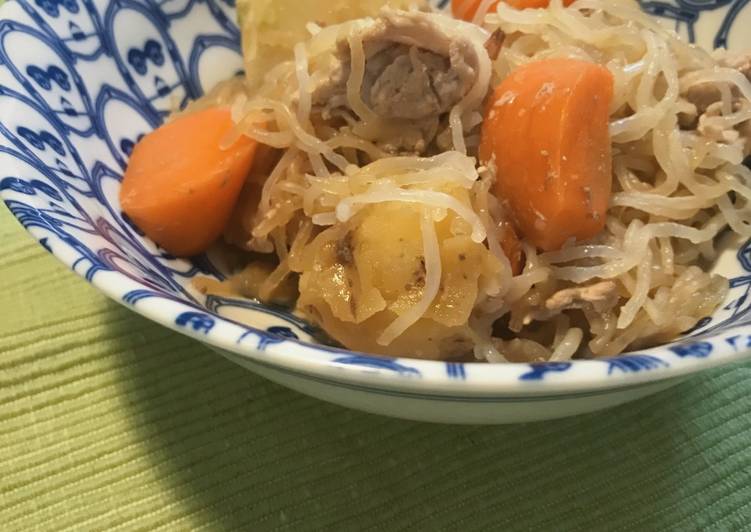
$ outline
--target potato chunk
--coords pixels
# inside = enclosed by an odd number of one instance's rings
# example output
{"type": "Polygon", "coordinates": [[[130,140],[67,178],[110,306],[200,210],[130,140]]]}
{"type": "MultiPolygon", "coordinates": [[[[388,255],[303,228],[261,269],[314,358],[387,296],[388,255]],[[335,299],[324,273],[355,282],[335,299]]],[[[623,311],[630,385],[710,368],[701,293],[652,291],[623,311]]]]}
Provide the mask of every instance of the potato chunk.
{"type": "Polygon", "coordinates": [[[366,207],[346,223],[337,225],[321,233],[307,248],[300,280],[299,310],[316,322],[334,338],[350,349],[384,354],[443,359],[466,356],[472,350],[467,322],[481,294],[483,277],[491,278],[499,273],[500,265],[484,245],[471,240],[468,226],[451,213],[435,226],[439,244],[442,272],[439,291],[422,317],[387,346],[377,340],[388,326],[422,299],[426,278],[426,269],[421,230],[422,208],[407,203],[387,202],[366,207]]]}

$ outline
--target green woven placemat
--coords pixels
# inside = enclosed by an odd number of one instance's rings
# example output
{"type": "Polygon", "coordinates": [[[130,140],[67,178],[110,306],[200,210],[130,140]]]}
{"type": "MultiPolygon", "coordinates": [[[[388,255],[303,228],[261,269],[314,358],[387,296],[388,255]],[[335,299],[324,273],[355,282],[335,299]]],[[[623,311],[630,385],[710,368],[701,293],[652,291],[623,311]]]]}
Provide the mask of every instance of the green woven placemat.
{"type": "Polygon", "coordinates": [[[27,236],[4,207],[0,212],[0,530],[353,530],[751,530],[751,365],[712,371],[657,396],[602,413],[552,422],[501,427],[450,427],[399,421],[355,412],[310,399],[270,383],[230,363],[199,344],[152,323],[108,300],[68,271],[27,236]]]}

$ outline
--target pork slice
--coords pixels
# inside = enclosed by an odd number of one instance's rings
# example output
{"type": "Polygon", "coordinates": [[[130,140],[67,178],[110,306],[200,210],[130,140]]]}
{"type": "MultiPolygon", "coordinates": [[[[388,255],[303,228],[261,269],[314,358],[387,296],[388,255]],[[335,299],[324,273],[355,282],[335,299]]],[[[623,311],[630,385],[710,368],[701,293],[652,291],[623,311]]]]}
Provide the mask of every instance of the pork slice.
{"type": "MultiPolygon", "coordinates": [[[[365,61],[360,99],[381,122],[382,130],[388,133],[379,144],[388,151],[422,154],[435,140],[450,111],[468,95],[478,81],[478,72],[482,66],[489,70],[490,59],[483,45],[487,38],[484,31],[476,27],[463,28],[462,23],[441,15],[421,12],[384,9],[379,17],[359,24],[353,32],[339,39],[333,58],[326,71],[317,73],[312,80],[312,104],[322,109],[321,116],[335,115],[334,109],[348,106],[347,85],[351,71],[352,52],[350,42],[358,41],[362,44],[365,61]]],[[[480,106],[488,86],[477,101],[476,108],[480,106]]]]}
{"type": "Polygon", "coordinates": [[[369,59],[366,64],[366,71],[363,86],[363,101],[378,115],[385,118],[396,119],[421,120],[447,112],[462,99],[468,90],[467,83],[461,79],[457,69],[453,68],[449,59],[432,52],[404,45],[394,44],[369,59]]]}
{"type": "MultiPolygon", "coordinates": [[[[703,114],[699,117],[696,129],[698,134],[715,142],[730,144],[737,141],[740,137],[741,133],[738,129],[731,127],[723,127],[716,121],[712,121],[713,118],[722,116],[722,102],[718,101],[710,105],[703,114]]],[[[741,111],[742,105],[741,100],[735,100],[733,104],[733,112],[741,111]]]]}
{"type": "MultiPolygon", "coordinates": [[[[707,82],[690,86],[684,95],[687,101],[694,105],[697,111],[697,115],[702,115],[713,104],[721,100],[721,90],[713,83],[707,82]]],[[[742,73],[745,77],[751,81],[751,52],[746,54],[732,55],[722,58],[720,64],[723,66],[735,69],[742,73]]],[[[734,89],[734,96],[738,96],[734,89]]]]}
{"type": "MultiPolygon", "coordinates": [[[[681,128],[688,131],[693,131],[697,134],[715,142],[731,144],[741,141],[743,144],[744,154],[751,152],[751,120],[739,124],[734,127],[723,127],[720,121],[712,119],[722,115],[722,93],[716,84],[707,82],[692,86],[682,95],[685,99],[681,101],[682,108],[679,114],[679,123],[681,128]]],[[[735,69],[751,81],[751,53],[736,55],[728,55],[720,60],[721,65],[727,67],[735,69]]],[[[732,99],[732,111],[736,112],[751,105],[734,85],[731,89],[732,99]]]]}
{"type": "Polygon", "coordinates": [[[580,287],[569,288],[558,291],[546,300],[545,307],[548,311],[558,312],[571,309],[579,309],[589,306],[593,307],[596,311],[601,312],[611,309],[617,302],[619,297],[616,284],[612,281],[603,281],[597,283],[580,287]]]}
{"type": "Polygon", "coordinates": [[[620,298],[616,283],[612,281],[602,281],[593,284],[563,289],[556,292],[546,299],[543,304],[530,310],[525,317],[523,321],[525,325],[538,320],[547,320],[568,310],[581,309],[591,309],[602,314],[614,308],[620,298]]]}

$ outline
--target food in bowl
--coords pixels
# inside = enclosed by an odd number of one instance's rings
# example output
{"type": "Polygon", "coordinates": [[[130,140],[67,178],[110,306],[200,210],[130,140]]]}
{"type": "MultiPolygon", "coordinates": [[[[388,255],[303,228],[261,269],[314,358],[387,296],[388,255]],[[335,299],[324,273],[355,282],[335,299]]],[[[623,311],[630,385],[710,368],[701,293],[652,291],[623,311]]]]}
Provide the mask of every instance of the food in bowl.
{"type": "Polygon", "coordinates": [[[238,5],[246,73],[223,82],[136,144],[120,191],[123,210],[150,238],[175,255],[192,255],[212,248],[234,272],[226,281],[196,280],[203,293],[231,294],[289,306],[350,350],[423,358],[535,362],[607,356],[672,340],[714,311],[727,294],[728,280],[709,272],[723,231],[751,237],[751,171],[742,164],[751,147],[751,59],[720,53],[711,55],[686,43],[641,12],[636,2],[612,0],[481,2],[454,2],[451,14],[396,2],[251,1],[238,5]]]}

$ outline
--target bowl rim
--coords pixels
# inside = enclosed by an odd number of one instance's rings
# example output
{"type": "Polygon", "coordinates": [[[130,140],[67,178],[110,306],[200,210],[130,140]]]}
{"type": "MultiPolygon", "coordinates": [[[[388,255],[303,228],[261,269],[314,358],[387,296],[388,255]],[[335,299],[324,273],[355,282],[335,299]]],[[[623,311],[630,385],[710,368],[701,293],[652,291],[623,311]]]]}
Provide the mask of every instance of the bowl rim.
{"type": "MultiPolygon", "coordinates": [[[[424,398],[492,398],[558,397],[587,396],[596,391],[633,389],[663,380],[682,377],[717,366],[751,359],[751,351],[744,346],[751,341],[751,325],[742,325],[728,328],[708,338],[702,338],[702,343],[712,342],[712,356],[679,356],[660,346],[631,354],[587,360],[573,360],[560,363],[501,363],[469,362],[458,363],[401,357],[387,357],[310,343],[292,338],[271,344],[263,350],[234,340],[239,337],[264,338],[268,333],[249,325],[243,325],[200,306],[166,297],[154,296],[140,304],[127,304],[122,297],[131,290],[122,281],[151,290],[147,285],[127,278],[118,271],[97,272],[90,278],[74,267],[74,261],[53,250],[49,253],[109,298],[150,320],[216,349],[247,359],[252,363],[296,376],[336,385],[349,385],[364,392],[392,392],[399,390],[424,398]],[[196,311],[208,314],[215,320],[215,325],[207,334],[176,325],[176,317],[182,313],[196,311]],[[648,371],[625,371],[612,374],[606,370],[609,364],[635,356],[649,356],[660,362],[648,371]],[[398,372],[388,367],[374,367],[339,362],[333,355],[356,356],[375,362],[384,361],[420,372],[418,377],[410,371],[398,372]],[[553,378],[523,378],[536,372],[553,373],[553,378]],[[734,349],[730,339],[743,337],[744,349],[734,349]]],[[[49,236],[37,227],[28,227],[16,218],[38,242],[49,236]]],[[[0,190],[0,198],[7,199],[7,193],[0,190]]],[[[691,346],[697,342],[690,340],[684,344],[691,346]]]]}
{"type": "MultiPolygon", "coordinates": [[[[693,338],[616,357],[535,364],[521,363],[449,362],[401,357],[386,357],[314,344],[292,338],[276,339],[263,349],[258,345],[269,333],[247,325],[243,325],[200,306],[170,297],[155,296],[138,302],[128,303],[122,298],[134,287],[154,291],[153,287],[129,278],[117,271],[101,271],[88,276],[76,268],[76,257],[67,242],[51,248],[44,246],[52,255],[108,297],[153,321],[224,352],[239,356],[254,364],[288,372],[307,379],[322,380],[330,384],[350,386],[369,392],[408,393],[420,398],[491,399],[585,395],[612,389],[624,390],[668,379],[677,378],[720,365],[751,359],[751,325],[732,326],[698,341],[693,338]],[[209,314],[214,322],[211,329],[203,332],[176,324],[176,318],[187,311],[209,314]],[[706,344],[711,354],[679,354],[671,345],[683,346],[687,349],[698,343],[706,344]],[[743,337],[743,345],[739,347],[734,339],[743,337]],[[60,245],[66,246],[68,253],[61,253],[60,245]],[[240,340],[255,339],[255,345],[240,340]]],[[[9,209],[25,229],[41,244],[50,235],[40,228],[26,223],[9,209]]],[[[11,1],[0,7],[0,19],[14,20],[11,6],[18,3],[11,1]]],[[[9,175],[22,168],[18,158],[11,154],[15,163],[5,170],[9,175]]],[[[0,106],[0,116],[12,116],[13,104],[0,106]]],[[[37,172],[34,178],[46,180],[40,165],[29,164],[37,172]]],[[[13,148],[8,139],[1,138],[0,147],[13,148]]],[[[10,191],[0,190],[0,198],[9,201],[10,191]]],[[[35,208],[37,200],[30,198],[26,203],[35,208]]]]}

